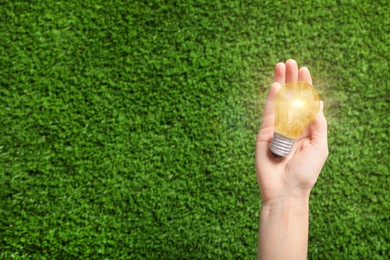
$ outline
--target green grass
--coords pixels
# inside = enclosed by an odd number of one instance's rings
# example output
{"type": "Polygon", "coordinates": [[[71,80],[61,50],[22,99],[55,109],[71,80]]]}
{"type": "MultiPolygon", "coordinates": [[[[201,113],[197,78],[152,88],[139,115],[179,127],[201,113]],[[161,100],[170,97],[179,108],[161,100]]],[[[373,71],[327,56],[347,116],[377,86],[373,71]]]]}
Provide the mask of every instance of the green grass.
{"type": "Polygon", "coordinates": [[[0,258],[78,258],[219,259],[252,259],[256,256],[260,197],[254,171],[254,144],[267,89],[272,80],[272,70],[276,62],[292,58],[311,69],[315,86],[325,103],[325,112],[328,120],[330,156],[311,195],[309,255],[310,259],[384,259],[389,256],[390,232],[389,177],[390,29],[388,1],[307,1],[298,4],[291,1],[146,1],[39,1],[3,0],[0,6],[0,258]]]}

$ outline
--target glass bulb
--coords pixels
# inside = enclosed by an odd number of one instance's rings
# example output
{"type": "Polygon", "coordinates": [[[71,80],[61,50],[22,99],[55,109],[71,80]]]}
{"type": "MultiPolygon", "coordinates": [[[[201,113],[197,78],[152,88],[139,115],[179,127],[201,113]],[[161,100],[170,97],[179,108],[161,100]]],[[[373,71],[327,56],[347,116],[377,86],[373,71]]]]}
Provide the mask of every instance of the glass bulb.
{"type": "Polygon", "coordinates": [[[295,142],[299,137],[303,131],[311,122],[319,111],[320,103],[319,95],[316,91],[310,84],[303,82],[295,82],[293,83],[287,83],[277,94],[275,101],[275,130],[273,138],[270,145],[270,149],[276,156],[288,156],[290,153],[295,142]]]}

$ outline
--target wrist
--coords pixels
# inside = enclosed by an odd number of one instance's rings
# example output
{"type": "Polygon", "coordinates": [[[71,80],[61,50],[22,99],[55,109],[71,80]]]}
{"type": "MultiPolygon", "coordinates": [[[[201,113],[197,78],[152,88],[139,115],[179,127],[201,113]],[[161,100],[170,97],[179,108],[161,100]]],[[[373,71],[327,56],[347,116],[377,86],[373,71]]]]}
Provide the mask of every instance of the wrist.
{"type": "Polygon", "coordinates": [[[305,196],[295,197],[282,197],[273,199],[269,199],[265,201],[262,202],[261,211],[264,212],[304,212],[308,211],[309,207],[309,195],[303,195],[305,196]]]}

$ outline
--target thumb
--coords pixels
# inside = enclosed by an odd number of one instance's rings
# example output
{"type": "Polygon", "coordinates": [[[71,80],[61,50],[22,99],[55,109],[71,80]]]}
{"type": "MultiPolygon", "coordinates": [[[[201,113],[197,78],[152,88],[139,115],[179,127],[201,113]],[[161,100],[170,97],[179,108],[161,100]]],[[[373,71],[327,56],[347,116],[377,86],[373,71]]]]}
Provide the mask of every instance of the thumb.
{"type": "Polygon", "coordinates": [[[327,122],[323,112],[323,101],[320,101],[320,109],[318,113],[314,119],[313,120],[310,127],[311,133],[311,144],[315,145],[316,146],[320,149],[327,153],[328,153],[327,134],[327,122]]]}

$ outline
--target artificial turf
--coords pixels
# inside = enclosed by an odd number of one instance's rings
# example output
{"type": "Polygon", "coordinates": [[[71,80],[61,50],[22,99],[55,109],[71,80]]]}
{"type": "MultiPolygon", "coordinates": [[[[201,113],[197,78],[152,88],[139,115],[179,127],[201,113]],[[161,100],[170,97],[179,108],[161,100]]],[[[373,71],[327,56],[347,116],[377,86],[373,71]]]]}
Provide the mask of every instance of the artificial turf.
{"type": "Polygon", "coordinates": [[[324,100],[328,126],[330,155],[311,196],[309,254],[310,259],[384,259],[389,257],[390,231],[389,180],[390,26],[388,1],[227,1],[91,1],[39,1],[3,0],[0,5],[0,258],[69,259],[73,258],[120,259],[254,259],[257,247],[260,196],[254,171],[254,145],[266,93],[271,82],[274,63],[291,58],[310,68],[315,86],[324,100]]]}

